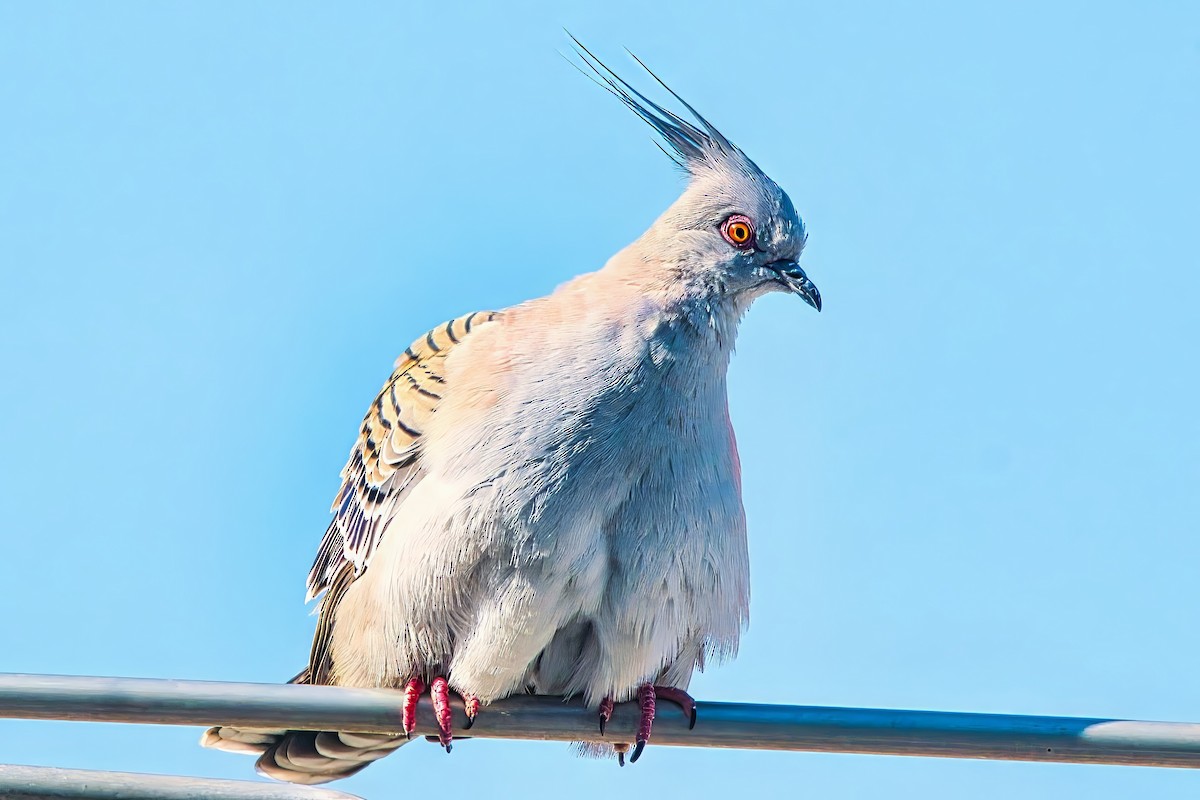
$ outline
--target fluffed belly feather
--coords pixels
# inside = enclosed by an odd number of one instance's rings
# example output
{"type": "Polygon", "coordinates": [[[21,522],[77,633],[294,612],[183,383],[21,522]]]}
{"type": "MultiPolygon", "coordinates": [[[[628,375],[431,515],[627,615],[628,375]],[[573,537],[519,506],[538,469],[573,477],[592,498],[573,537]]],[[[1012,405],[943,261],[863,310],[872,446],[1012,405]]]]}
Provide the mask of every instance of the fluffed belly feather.
{"type": "MultiPolygon", "coordinates": [[[[556,448],[571,455],[572,471],[567,475],[551,457],[481,479],[466,471],[429,474],[396,512],[373,564],[350,589],[338,608],[333,647],[336,681],[347,685],[396,686],[412,675],[446,670],[453,687],[487,701],[530,687],[541,693],[582,694],[592,703],[607,695],[627,700],[641,683],[668,675],[674,685],[684,686],[703,653],[732,654],[748,608],[748,570],[744,519],[736,477],[736,456],[728,432],[722,390],[719,409],[696,420],[676,409],[639,419],[636,412],[624,416],[621,427],[607,436],[593,430],[586,453],[581,446],[556,448]],[[512,501],[516,496],[536,498],[521,505],[512,501]]],[[[487,466],[488,454],[476,452],[470,464],[487,466]]]]}

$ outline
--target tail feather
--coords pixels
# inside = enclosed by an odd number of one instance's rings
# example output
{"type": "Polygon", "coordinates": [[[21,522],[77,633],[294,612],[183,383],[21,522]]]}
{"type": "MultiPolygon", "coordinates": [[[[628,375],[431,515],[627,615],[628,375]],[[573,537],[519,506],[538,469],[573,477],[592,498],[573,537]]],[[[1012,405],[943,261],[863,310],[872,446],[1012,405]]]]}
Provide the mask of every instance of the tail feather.
{"type": "Polygon", "coordinates": [[[372,761],[382,757],[398,747],[397,737],[384,734],[359,734],[346,732],[336,733],[326,731],[319,733],[315,740],[314,744],[318,752],[330,758],[347,759],[365,759],[368,755],[372,761]]]}
{"type": "MultiPolygon", "coordinates": [[[[407,742],[406,737],[383,734],[248,728],[218,726],[206,730],[200,741],[201,746],[232,752],[240,752],[259,756],[256,766],[258,773],[277,780],[308,785],[324,783],[353,775],[372,762],[389,754],[407,742]]],[[[306,670],[290,682],[308,683],[308,675],[306,670]]]]}
{"type": "Polygon", "coordinates": [[[204,747],[233,752],[260,755],[271,745],[278,741],[286,732],[285,730],[238,728],[225,726],[211,728],[204,732],[200,743],[204,747]]]}
{"type": "Polygon", "coordinates": [[[379,734],[343,733],[328,731],[290,731],[238,728],[223,726],[207,729],[201,740],[202,746],[228,751],[259,755],[256,768],[259,773],[277,780],[305,784],[319,784],[347,777],[359,771],[372,762],[386,756],[408,742],[404,737],[379,734]]]}

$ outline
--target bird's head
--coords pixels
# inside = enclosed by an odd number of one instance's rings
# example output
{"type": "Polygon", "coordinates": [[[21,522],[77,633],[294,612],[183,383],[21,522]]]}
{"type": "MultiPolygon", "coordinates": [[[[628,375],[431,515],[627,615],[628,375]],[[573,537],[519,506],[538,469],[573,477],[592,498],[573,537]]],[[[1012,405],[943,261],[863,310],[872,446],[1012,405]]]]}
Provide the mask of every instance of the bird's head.
{"type": "Polygon", "coordinates": [[[662,150],[689,176],[687,189],[639,240],[642,252],[660,254],[687,282],[705,287],[707,292],[733,298],[743,307],[756,297],[773,290],[795,293],[820,312],[822,305],[820,293],[798,263],[805,244],[806,230],[788,195],[734,144],[647,68],[639,62],[680,104],[694,122],[648,99],[604,65],[576,40],[577,53],[604,86],[657,132],[663,142],[662,150]]]}

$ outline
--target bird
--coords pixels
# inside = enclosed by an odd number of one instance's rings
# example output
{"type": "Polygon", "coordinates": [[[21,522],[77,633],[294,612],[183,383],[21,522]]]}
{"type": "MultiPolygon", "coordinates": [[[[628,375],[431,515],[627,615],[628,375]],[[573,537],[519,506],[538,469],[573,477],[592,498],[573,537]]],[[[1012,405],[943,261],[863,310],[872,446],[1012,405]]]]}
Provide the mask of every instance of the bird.
{"type": "Polygon", "coordinates": [[[274,779],[311,784],[347,777],[406,743],[418,704],[428,692],[446,751],[453,741],[450,693],[462,696],[469,726],[489,703],[519,692],[582,697],[603,730],[614,704],[636,699],[642,712],[634,743],[594,746],[636,762],[651,737],[656,701],[677,703],[695,724],[695,703],[687,692],[692,675],[709,660],[734,656],[749,610],[749,561],[740,462],[727,399],[727,373],[740,322],[754,300],[773,291],[793,294],[820,312],[822,297],[799,263],[808,233],[789,196],[721,132],[635,57],[670,99],[651,101],[571,36],[579,68],[653,129],[656,142],[687,178],[683,192],[643,233],[594,272],[575,277],[548,295],[507,308],[461,315],[421,335],[404,351],[362,421],[332,506],[332,518],[307,579],[308,599],[320,598],[309,663],[293,683],[401,689],[404,709],[395,734],[269,730],[219,726],[204,732],[204,746],[257,754],[257,771],[274,779]]]}

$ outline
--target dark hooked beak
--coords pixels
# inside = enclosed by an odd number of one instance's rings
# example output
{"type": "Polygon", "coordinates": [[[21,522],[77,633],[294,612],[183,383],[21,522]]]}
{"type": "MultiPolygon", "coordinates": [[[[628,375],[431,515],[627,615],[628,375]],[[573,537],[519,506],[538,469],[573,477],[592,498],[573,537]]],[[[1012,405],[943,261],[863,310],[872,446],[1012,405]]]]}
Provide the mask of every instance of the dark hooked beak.
{"type": "Polygon", "coordinates": [[[777,274],[779,282],[789,290],[801,296],[803,300],[820,312],[822,308],[822,302],[820,294],[816,286],[807,276],[797,262],[790,260],[781,260],[766,265],[777,274]]]}

